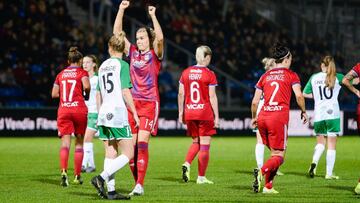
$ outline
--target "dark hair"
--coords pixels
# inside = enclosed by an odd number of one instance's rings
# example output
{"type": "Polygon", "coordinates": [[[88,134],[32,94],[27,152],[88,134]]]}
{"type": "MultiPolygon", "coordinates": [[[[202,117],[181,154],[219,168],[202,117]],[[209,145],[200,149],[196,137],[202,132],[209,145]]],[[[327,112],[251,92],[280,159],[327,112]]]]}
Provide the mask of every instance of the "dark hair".
{"type": "Polygon", "coordinates": [[[94,72],[97,73],[99,68],[99,63],[98,58],[94,55],[90,54],[92,55],[88,55],[84,56],[87,57],[91,59],[93,63],[95,63],[96,64],[94,68],[94,72]]]}
{"type": "Polygon", "coordinates": [[[149,40],[149,45],[150,49],[153,49],[153,43],[155,39],[155,33],[153,29],[149,27],[141,27],[136,31],[138,32],[140,30],[145,29],[146,32],[148,36],[149,40]]]}
{"type": "Polygon", "coordinates": [[[275,60],[275,63],[282,63],[285,58],[289,58],[291,56],[291,52],[290,52],[289,48],[281,44],[277,43],[272,47],[271,59],[272,58],[276,59],[275,60]]]}
{"type": "Polygon", "coordinates": [[[76,63],[80,62],[83,57],[82,53],[78,51],[78,48],[76,47],[70,47],[69,51],[68,52],[68,62],[71,63],[76,63]]]}

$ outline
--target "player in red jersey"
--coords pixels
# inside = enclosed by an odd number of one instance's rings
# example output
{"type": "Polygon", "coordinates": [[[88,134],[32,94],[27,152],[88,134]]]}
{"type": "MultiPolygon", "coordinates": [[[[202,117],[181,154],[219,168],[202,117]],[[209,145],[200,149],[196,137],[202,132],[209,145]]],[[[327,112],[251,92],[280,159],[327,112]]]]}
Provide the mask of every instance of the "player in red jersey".
{"type": "MultiPolygon", "coordinates": [[[[343,84],[360,99],[360,95],[360,91],[356,88],[353,85],[351,81],[356,78],[360,78],[360,63],[359,63],[353,67],[344,77],[342,81],[342,85],[343,84]]],[[[358,132],[360,135],[360,100],[359,101],[357,107],[357,120],[358,132]]],[[[355,193],[358,194],[360,194],[360,179],[359,177],[358,183],[355,189],[355,193]]]]}
{"type": "Polygon", "coordinates": [[[301,89],[300,80],[297,74],[289,69],[292,61],[292,56],[288,48],[280,45],[275,45],[273,48],[272,56],[275,60],[276,66],[262,75],[260,79],[256,85],[256,89],[251,108],[252,114],[252,123],[253,127],[258,127],[264,144],[271,150],[271,156],[263,166],[261,170],[255,169],[254,174],[255,180],[253,186],[255,193],[260,191],[262,176],[265,176],[265,185],[262,192],[271,194],[278,193],[272,186],[272,183],[278,169],[283,162],[287,143],[287,128],[289,120],[289,115],[291,94],[292,90],[295,94],[297,103],[301,110],[301,118],[305,124],[308,120],[305,107],[305,101],[301,89]],[[262,93],[264,97],[264,104],[258,116],[256,116],[257,109],[262,93]]]}
{"type": "MultiPolygon", "coordinates": [[[[136,128],[135,121],[129,110],[129,119],[135,147],[135,158],[130,161],[130,167],[136,182],[135,188],[129,195],[143,195],[144,191],[143,186],[149,158],[148,151],[148,143],[151,135],[155,136],[157,134],[157,130],[159,110],[159,100],[158,77],[161,66],[161,62],[163,55],[163,35],[161,27],[155,15],[156,8],[153,6],[148,6],[148,12],[152,21],[154,29],[146,27],[139,28],[136,33],[136,44],[132,44],[125,38],[125,53],[130,59],[130,74],[133,87],[131,91],[135,104],[138,115],[140,119],[140,126],[136,128]]],[[[119,7],[114,26],[114,34],[121,32],[123,30],[122,25],[123,17],[125,9],[131,4],[128,0],[123,0],[119,7]]]]}
{"type": "Polygon", "coordinates": [[[71,64],[57,75],[52,91],[52,98],[60,98],[59,106],[57,116],[58,134],[62,142],[60,152],[61,181],[61,185],[65,187],[69,185],[67,175],[69,151],[71,140],[71,134],[76,137],[75,143],[74,164],[74,173],[75,177],[74,182],[76,184],[82,184],[81,173],[81,168],[83,156],[83,136],[84,136],[87,124],[87,107],[84,100],[83,92],[85,92],[85,98],[89,98],[90,88],[90,84],[87,72],[81,68],[81,60],[84,56],[78,51],[77,47],[71,47],[68,53],[68,63],[71,64]]]}
{"type": "Polygon", "coordinates": [[[187,183],[190,179],[190,164],[198,153],[198,173],[197,184],[214,184],[204,176],[208,165],[209,157],[209,152],[211,140],[211,136],[216,134],[216,130],[219,126],[219,118],[217,98],[215,88],[217,84],[215,73],[207,68],[210,63],[212,54],[211,49],[207,46],[199,46],[196,51],[196,57],[197,65],[189,67],[182,72],[179,84],[178,102],[179,114],[179,122],[187,124],[187,135],[192,137],[192,144],[189,149],[184,164],[182,165],[183,179],[187,183]]]}

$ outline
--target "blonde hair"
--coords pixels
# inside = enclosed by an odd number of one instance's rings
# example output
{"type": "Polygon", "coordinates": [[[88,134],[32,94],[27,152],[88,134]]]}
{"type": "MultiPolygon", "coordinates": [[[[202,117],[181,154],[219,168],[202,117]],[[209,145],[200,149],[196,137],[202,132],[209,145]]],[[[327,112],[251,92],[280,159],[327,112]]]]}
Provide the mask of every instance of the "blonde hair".
{"type": "Polygon", "coordinates": [[[336,67],[335,62],[333,57],[329,56],[325,56],[322,60],[321,63],[322,63],[327,67],[326,71],[326,75],[325,84],[327,88],[333,89],[335,85],[336,77],[336,67]]]}
{"type": "Polygon", "coordinates": [[[203,46],[199,46],[196,50],[196,59],[197,63],[202,63],[200,62],[204,61],[205,57],[209,55],[212,56],[212,52],[210,48],[211,47],[209,47],[205,45],[201,45],[203,46]]]}
{"type": "Polygon", "coordinates": [[[112,35],[108,42],[108,46],[112,48],[115,51],[121,53],[123,53],[125,48],[125,35],[126,35],[124,31],[123,31],[118,34],[116,34],[112,35]]]}
{"type": "Polygon", "coordinates": [[[271,69],[271,68],[275,67],[276,63],[275,64],[275,60],[274,58],[270,58],[266,57],[262,59],[262,63],[264,64],[264,67],[266,71],[271,69]]]}

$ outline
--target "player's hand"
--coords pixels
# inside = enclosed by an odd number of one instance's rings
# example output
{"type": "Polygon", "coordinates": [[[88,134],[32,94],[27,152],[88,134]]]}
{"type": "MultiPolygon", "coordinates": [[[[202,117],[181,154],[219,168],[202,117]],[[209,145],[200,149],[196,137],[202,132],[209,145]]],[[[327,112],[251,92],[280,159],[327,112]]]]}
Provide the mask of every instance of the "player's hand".
{"type": "Polygon", "coordinates": [[[253,129],[257,128],[258,126],[257,122],[257,118],[253,118],[251,121],[251,125],[253,129]]]}
{"type": "Polygon", "coordinates": [[[219,118],[215,118],[214,121],[214,128],[219,128],[220,127],[219,122],[219,118]]]}
{"type": "Polygon", "coordinates": [[[128,0],[123,0],[120,4],[119,8],[120,10],[124,10],[129,7],[130,3],[130,1],[128,0]]]}
{"type": "Polygon", "coordinates": [[[301,119],[304,125],[305,124],[309,121],[308,114],[307,116],[306,112],[301,112],[301,119]]]}
{"type": "Polygon", "coordinates": [[[135,114],[134,117],[135,123],[136,125],[135,126],[136,128],[140,126],[140,120],[137,114],[135,114]]]}
{"type": "Polygon", "coordinates": [[[357,91],[355,92],[357,97],[360,98],[360,91],[359,90],[355,90],[357,91]]]}
{"type": "Polygon", "coordinates": [[[148,11],[150,16],[155,16],[156,7],[152,6],[148,6],[148,11]]]}
{"type": "Polygon", "coordinates": [[[178,119],[181,124],[185,124],[184,120],[183,113],[179,113],[178,115],[178,119]]]}

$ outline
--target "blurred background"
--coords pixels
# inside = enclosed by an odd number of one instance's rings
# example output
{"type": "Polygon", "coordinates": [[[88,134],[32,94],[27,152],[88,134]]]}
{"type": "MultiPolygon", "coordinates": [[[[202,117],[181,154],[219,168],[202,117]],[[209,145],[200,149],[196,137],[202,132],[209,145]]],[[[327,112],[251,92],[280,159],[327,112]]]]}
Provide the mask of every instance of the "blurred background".
{"type": "MultiPolygon", "coordinates": [[[[161,25],[165,36],[165,55],[159,80],[159,87],[161,94],[161,109],[177,109],[177,84],[182,70],[194,62],[194,53],[197,46],[203,44],[209,45],[214,52],[211,67],[217,74],[219,83],[218,98],[222,109],[249,109],[254,85],[264,71],[261,62],[262,58],[268,56],[270,48],[277,40],[291,48],[294,57],[292,69],[298,73],[304,86],[312,74],[320,70],[320,58],[327,54],[335,56],[338,72],[346,74],[360,59],[360,1],[356,0],[227,0],[220,1],[210,0],[167,0],[149,1],[133,0],[126,12],[124,28],[130,41],[134,43],[136,29],[143,25],[151,26],[151,22],[147,14],[146,7],[150,3],[157,7],[156,14],[161,25]]],[[[107,41],[112,32],[112,27],[120,0],[35,0],[0,0],[0,37],[1,41],[0,56],[0,107],[29,107],[33,108],[57,106],[57,101],[51,100],[50,93],[56,74],[66,66],[66,52],[70,46],[78,46],[83,54],[95,54],[102,61],[107,58],[107,41]]],[[[355,110],[357,99],[347,91],[343,91],[339,98],[342,110],[355,110]]],[[[311,109],[312,102],[307,102],[311,109]]]]}

